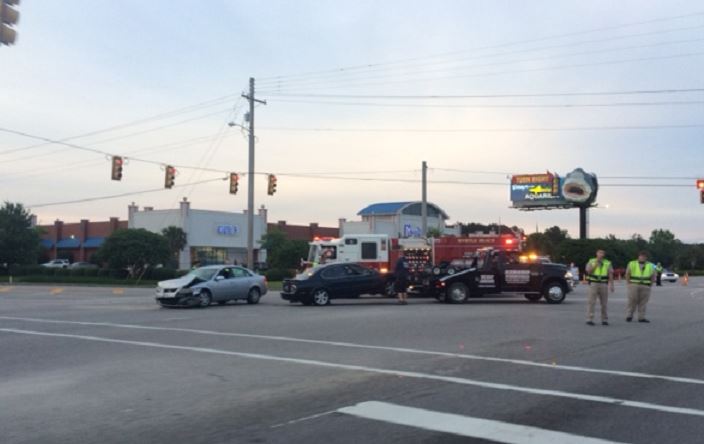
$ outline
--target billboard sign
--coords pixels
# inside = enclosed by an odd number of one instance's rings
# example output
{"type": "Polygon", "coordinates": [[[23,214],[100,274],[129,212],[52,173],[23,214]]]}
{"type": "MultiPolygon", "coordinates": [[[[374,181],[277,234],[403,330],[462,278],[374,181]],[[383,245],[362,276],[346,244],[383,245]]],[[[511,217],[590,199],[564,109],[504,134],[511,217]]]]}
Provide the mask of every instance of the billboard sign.
{"type": "Polygon", "coordinates": [[[562,177],[553,173],[513,175],[511,179],[510,190],[510,197],[514,208],[527,210],[584,207],[592,206],[596,198],[598,187],[597,177],[593,174],[589,174],[579,168],[562,177]]]}

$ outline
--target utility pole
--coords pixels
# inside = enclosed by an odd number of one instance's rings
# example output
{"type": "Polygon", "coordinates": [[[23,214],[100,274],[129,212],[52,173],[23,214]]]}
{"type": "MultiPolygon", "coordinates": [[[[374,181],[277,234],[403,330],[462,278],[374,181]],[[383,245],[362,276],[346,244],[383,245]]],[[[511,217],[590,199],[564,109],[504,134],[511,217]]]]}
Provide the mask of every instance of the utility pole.
{"type": "Polygon", "coordinates": [[[267,104],[265,100],[259,100],[255,98],[255,78],[249,78],[249,95],[242,93],[242,97],[246,98],[249,102],[249,111],[248,115],[249,129],[249,150],[248,173],[248,194],[247,217],[247,265],[249,269],[254,269],[254,187],[255,165],[255,142],[254,115],[255,103],[267,104]]]}
{"type": "Polygon", "coordinates": [[[427,162],[423,160],[422,165],[422,202],[421,207],[422,229],[422,237],[424,238],[428,236],[427,213],[427,162]]]}

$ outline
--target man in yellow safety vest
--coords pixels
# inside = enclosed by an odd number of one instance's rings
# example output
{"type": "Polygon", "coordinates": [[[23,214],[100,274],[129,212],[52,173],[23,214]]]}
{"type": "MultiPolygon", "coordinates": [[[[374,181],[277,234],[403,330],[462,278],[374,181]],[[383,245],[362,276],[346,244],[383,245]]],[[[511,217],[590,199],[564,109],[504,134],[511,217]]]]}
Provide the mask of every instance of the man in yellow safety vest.
{"type": "Polygon", "coordinates": [[[643,251],[638,254],[638,259],[630,262],[627,268],[625,278],[628,283],[628,304],[626,321],[631,322],[637,309],[638,315],[638,322],[645,323],[651,322],[645,318],[646,310],[646,306],[650,297],[652,285],[656,279],[655,266],[647,260],[649,255],[643,251]]]}
{"type": "Polygon", "coordinates": [[[585,268],[586,273],[589,284],[588,300],[587,325],[594,326],[594,312],[597,299],[599,300],[601,311],[601,317],[602,325],[608,325],[608,315],[607,311],[608,295],[609,291],[614,292],[613,269],[611,262],[605,258],[605,251],[600,249],[596,253],[596,257],[590,260],[587,264],[585,268]]]}

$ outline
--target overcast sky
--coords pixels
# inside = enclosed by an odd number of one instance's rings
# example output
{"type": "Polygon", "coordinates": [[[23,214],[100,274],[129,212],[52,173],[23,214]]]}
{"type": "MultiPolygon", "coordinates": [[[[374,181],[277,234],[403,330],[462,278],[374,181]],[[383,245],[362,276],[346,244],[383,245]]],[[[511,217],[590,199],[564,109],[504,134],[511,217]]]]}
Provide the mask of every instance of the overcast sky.
{"type": "MultiPolygon", "coordinates": [[[[247,168],[247,142],[240,128],[227,126],[227,122],[243,123],[244,103],[238,97],[253,75],[268,105],[256,108],[258,172],[279,174],[277,194],[267,197],[265,176],[256,177],[256,206],[267,205],[271,220],[336,225],[339,217],[354,219],[357,211],[372,202],[420,199],[420,162],[428,161],[431,181],[471,183],[429,184],[429,198],[448,212],[452,221],[498,221],[532,230],[558,224],[577,237],[577,210],[520,212],[511,208],[506,173],[568,172],[579,166],[602,177],[597,209],[591,211],[591,236],[647,234],[654,228],[670,228],[683,240],[704,242],[704,212],[692,177],[704,177],[704,93],[700,91],[651,94],[541,97],[545,94],[704,89],[704,6],[698,1],[361,1],[188,1],[23,0],[16,46],[0,47],[0,127],[56,140],[139,121],[113,130],[70,140],[73,144],[135,159],[126,165],[122,182],[111,181],[107,156],[58,145],[35,146],[38,140],[0,132],[0,199],[28,204],[43,223],[127,216],[127,203],[172,209],[186,195],[194,208],[235,211],[246,209],[246,177],[233,197],[224,181],[105,200],[43,207],[39,204],[157,189],[164,185],[159,162],[243,173],[247,168]],[[453,99],[388,99],[388,95],[486,95],[494,97],[453,99]],[[286,173],[403,180],[408,182],[360,181],[290,176],[286,173]],[[688,186],[614,187],[626,183],[688,186]],[[323,98],[314,95],[372,96],[323,98]],[[649,177],[644,179],[615,179],[624,176],[649,177]],[[538,97],[495,97],[532,94],[538,97]],[[175,111],[152,120],[139,120],[175,111]]],[[[180,169],[176,185],[223,177],[222,173],[180,169]]]]}

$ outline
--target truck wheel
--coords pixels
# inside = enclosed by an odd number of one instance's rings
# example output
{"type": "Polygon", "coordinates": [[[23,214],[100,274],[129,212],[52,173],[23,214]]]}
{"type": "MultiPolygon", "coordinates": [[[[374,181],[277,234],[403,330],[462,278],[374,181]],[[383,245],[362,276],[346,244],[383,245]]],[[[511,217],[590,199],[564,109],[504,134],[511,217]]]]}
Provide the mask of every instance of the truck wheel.
{"type": "Polygon", "coordinates": [[[393,280],[389,280],[385,283],[384,290],[384,295],[387,297],[392,298],[396,297],[395,284],[393,280]]]}
{"type": "Polygon", "coordinates": [[[454,283],[449,286],[446,295],[446,302],[456,304],[464,303],[468,299],[469,295],[469,290],[468,286],[462,283],[454,283]]]}
{"type": "Polygon", "coordinates": [[[545,299],[548,304],[559,304],[563,302],[566,296],[566,290],[563,284],[557,281],[553,281],[546,284],[543,289],[543,295],[545,299]]]}
{"type": "Polygon", "coordinates": [[[526,294],[524,295],[526,299],[532,302],[537,302],[544,296],[540,294],[526,294]]]}

